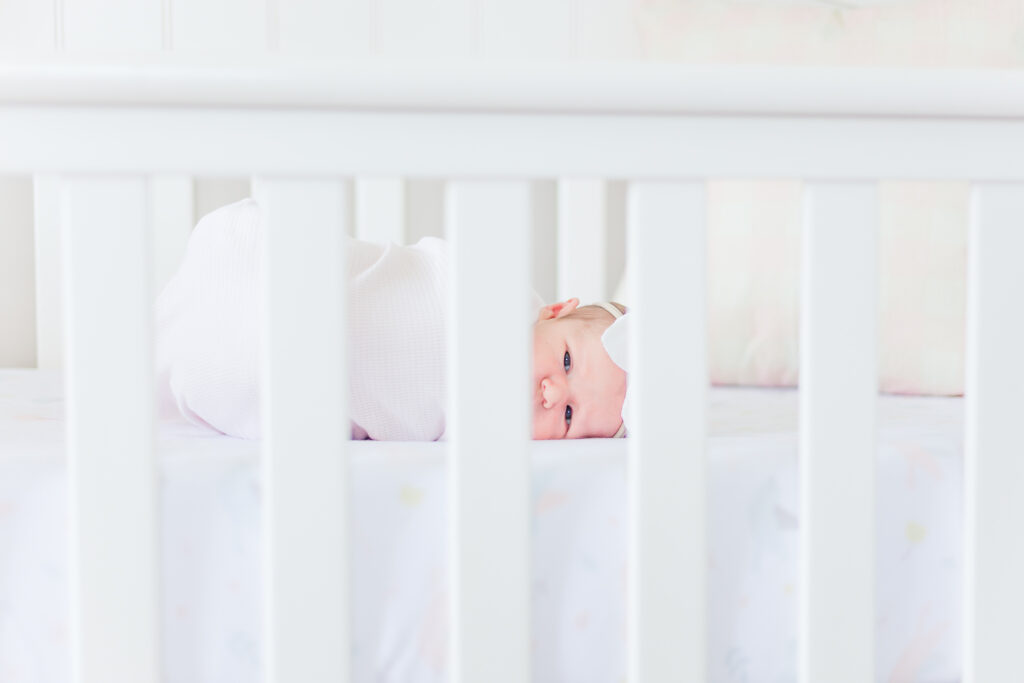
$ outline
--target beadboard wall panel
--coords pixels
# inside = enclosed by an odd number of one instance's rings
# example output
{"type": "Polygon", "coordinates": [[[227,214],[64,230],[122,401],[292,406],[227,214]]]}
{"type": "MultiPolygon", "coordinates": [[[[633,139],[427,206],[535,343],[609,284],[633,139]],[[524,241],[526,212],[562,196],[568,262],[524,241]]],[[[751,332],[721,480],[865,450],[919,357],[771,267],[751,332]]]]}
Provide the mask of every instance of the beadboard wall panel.
{"type": "Polygon", "coordinates": [[[166,0],[169,4],[171,50],[177,51],[229,56],[235,58],[266,53],[271,42],[271,35],[267,14],[278,5],[267,0],[166,0]]]}
{"type": "Polygon", "coordinates": [[[308,57],[327,57],[362,58],[370,55],[372,28],[372,0],[282,0],[278,5],[276,23],[277,43],[271,46],[285,54],[308,57]]]}
{"type": "Polygon", "coordinates": [[[0,56],[10,56],[44,54],[54,52],[56,43],[55,3],[38,0],[0,0],[0,56]]]}
{"type": "Polygon", "coordinates": [[[59,48],[70,53],[104,56],[141,55],[157,52],[163,48],[163,29],[164,11],[162,0],[58,0],[57,8],[63,10],[57,21],[56,31],[59,48]]]}

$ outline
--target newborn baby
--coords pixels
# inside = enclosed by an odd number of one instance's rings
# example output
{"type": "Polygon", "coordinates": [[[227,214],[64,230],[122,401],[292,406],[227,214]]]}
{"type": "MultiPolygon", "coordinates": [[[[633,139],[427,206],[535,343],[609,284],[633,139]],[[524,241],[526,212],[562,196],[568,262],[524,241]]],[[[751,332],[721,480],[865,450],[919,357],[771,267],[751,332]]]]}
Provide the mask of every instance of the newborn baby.
{"type": "MultiPolygon", "coordinates": [[[[261,431],[259,412],[261,225],[259,205],[249,198],[221,208],[203,218],[192,233],[184,261],[157,301],[157,383],[162,414],[180,413],[191,421],[233,436],[259,438],[261,431]]],[[[387,440],[437,440],[445,431],[445,357],[447,250],[443,240],[426,237],[414,246],[380,245],[349,239],[345,245],[349,284],[350,415],[353,438],[387,440]]],[[[623,309],[609,304],[579,307],[577,298],[541,307],[533,331],[533,438],[540,439],[620,436],[627,374],[610,359],[600,337],[623,309]]]]}

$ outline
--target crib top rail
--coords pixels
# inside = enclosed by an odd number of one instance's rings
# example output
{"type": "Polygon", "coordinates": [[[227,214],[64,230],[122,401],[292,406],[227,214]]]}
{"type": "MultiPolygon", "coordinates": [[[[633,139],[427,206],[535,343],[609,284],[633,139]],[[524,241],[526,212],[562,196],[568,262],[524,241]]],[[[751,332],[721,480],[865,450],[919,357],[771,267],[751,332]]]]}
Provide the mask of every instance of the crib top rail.
{"type": "Polygon", "coordinates": [[[664,64],[545,64],[385,63],[272,61],[223,66],[176,60],[130,65],[88,64],[63,60],[25,64],[0,64],[0,105],[99,105],[253,107],[388,110],[484,111],[549,113],[781,115],[941,118],[1024,118],[1024,72],[1006,70],[732,66],[687,66],[664,64]]]}

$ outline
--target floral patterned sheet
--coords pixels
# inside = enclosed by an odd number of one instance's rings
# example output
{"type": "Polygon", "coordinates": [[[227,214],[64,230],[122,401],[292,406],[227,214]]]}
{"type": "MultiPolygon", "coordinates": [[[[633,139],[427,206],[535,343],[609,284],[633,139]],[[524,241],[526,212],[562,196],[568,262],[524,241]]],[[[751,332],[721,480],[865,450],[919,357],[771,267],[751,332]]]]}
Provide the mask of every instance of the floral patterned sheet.
{"type": "MultiPolygon", "coordinates": [[[[798,506],[796,440],[797,394],[791,390],[713,389],[710,414],[710,671],[715,682],[794,681],[796,677],[796,623],[798,506]]],[[[257,444],[214,435],[182,423],[164,423],[159,443],[162,480],[163,666],[167,683],[260,681],[259,469],[257,444]]],[[[877,537],[877,680],[882,681],[951,681],[959,679],[962,500],[962,404],[959,399],[883,397],[880,402],[877,537]]],[[[533,680],[544,683],[619,683],[625,679],[626,442],[594,440],[533,445],[533,680]]],[[[356,443],[353,456],[354,663],[357,682],[435,683],[445,680],[446,629],[444,444],[356,443]]],[[[60,377],[39,371],[0,371],[0,680],[9,683],[70,682],[65,472],[60,377]]]]}

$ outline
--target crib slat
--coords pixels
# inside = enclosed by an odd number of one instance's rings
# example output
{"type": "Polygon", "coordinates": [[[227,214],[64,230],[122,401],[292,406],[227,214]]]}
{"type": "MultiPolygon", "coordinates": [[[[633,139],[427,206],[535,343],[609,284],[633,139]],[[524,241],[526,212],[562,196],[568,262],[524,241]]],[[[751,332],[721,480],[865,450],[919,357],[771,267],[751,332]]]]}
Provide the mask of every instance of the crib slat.
{"type": "Polygon", "coordinates": [[[1024,272],[1020,265],[1020,254],[1024,252],[1024,183],[985,183],[973,187],[969,258],[969,289],[967,346],[965,483],[966,487],[965,642],[964,680],[970,683],[1007,679],[1010,672],[1019,672],[1024,636],[1019,621],[1024,609],[1024,546],[1020,541],[1020,524],[1024,517],[1024,461],[1021,456],[1020,409],[1024,402],[1024,316],[1021,312],[1020,296],[1024,289],[1024,272]]]}
{"type": "Polygon", "coordinates": [[[632,424],[627,424],[630,437],[630,535],[629,680],[645,682],[699,682],[707,678],[707,514],[706,510],[705,407],[708,382],[706,351],[706,191],[703,182],[639,182],[631,185],[628,200],[628,253],[633,281],[630,393],[632,424]]]}
{"type": "Polygon", "coordinates": [[[874,526],[875,418],[877,387],[876,331],[877,189],[873,183],[821,182],[806,185],[804,192],[800,391],[800,615],[798,627],[798,670],[802,682],[874,680],[874,526]]]}
{"type": "Polygon", "coordinates": [[[405,243],[405,184],[401,178],[359,178],[356,182],[356,233],[359,239],[386,244],[393,243],[401,245],[405,243]]]}
{"type": "Polygon", "coordinates": [[[192,178],[186,175],[158,174],[150,178],[150,189],[154,247],[153,277],[154,293],[158,294],[176,271],[182,260],[195,221],[194,212],[194,184],[192,178]]]}
{"type": "Polygon", "coordinates": [[[558,298],[562,300],[578,296],[583,304],[606,299],[608,295],[607,289],[606,256],[607,231],[606,220],[606,182],[600,179],[580,179],[564,178],[559,181],[557,209],[558,213],[558,298]]]}
{"type": "Polygon", "coordinates": [[[64,351],[63,330],[61,253],[60,240],[60,177],[55,175],[39,174],[33,177],[34,211],[36,328],[37,366],[41,369],[55,369],[63,366],[64,351]]]}
{"type": "Polygon", "coordinates": [[[451,629],[449,665],[453,683],[513,683],[529,680],[529,516],[528,441],[530,418],[528,398],[530,320],[528,260],[531,209],[529,187],[526,182],[455,182],[449,185],[447,197],[447,228],[452,266],[448,360],[449,412],[449,578],[451,629]]]}
{"type": "Polygon", "coordinates": [[[347,410],[344,238],[350,199],[348,186],[340,181],[256,178],[252,189],[264,217],[264,268],[263,431],[265,670],[270,683],[315,680],[346,681],[350,680],[348,475],[346,455],[350,428],[347,410]]]}
{"type": "Polygon", "coordinates": [[[66,303],[67,358],[66,383],[71,536],[73,679],[82,683],[159,680],[157,564],[157,494],[153,450],[152,303],[150,292],[147,186],[143,177],[66,177],[60,192],[61,239],[64,246],[64,299],[66,303]]]}

